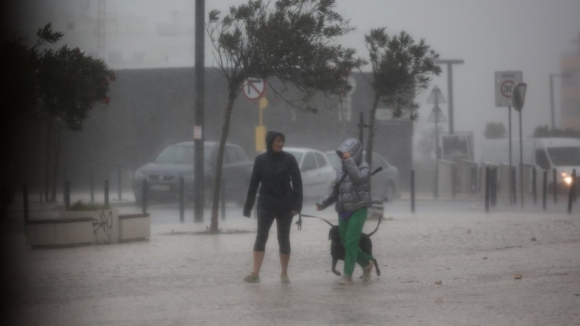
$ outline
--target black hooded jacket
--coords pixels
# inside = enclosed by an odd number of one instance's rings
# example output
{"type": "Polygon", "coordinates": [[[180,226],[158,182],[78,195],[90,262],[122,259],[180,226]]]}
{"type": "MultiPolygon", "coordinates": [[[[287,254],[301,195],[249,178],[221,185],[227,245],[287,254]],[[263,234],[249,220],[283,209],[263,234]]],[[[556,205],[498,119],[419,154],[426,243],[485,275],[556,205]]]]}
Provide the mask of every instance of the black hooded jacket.
{"type": "Polygon", "coordinates": [[[285,152],[274,152],[272,148],[273,140],[279,134],[284,140],[284,135],[280,132],[275,130],[267,131],[266,138],[266,143],[267,151],[257,156],[254,163],[251,179],[244,208],[243,215],[249,217],[254,203],[257,190],[260,185],[260,189],[258,203],[258,209],[280,212],[281,211],[295,211],[300,212],[302,208],[303,193],[301,176],[298,164],[295,158],[292,154],[285,152]]]}

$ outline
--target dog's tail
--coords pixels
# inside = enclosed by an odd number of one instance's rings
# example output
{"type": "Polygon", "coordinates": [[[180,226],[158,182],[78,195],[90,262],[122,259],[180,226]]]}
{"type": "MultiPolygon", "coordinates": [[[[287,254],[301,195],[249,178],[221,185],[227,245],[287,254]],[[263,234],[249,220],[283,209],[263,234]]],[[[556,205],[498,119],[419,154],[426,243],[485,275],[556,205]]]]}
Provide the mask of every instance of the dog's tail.
{"type": "Polygon", "coordinates": [[[380,224],[383,217],[382,215],[381,215],[378,220],[378,223],[374,231],[368,234],[369,237],[373,235],[373,234],[377,232],[378,229],[380,224]]]}

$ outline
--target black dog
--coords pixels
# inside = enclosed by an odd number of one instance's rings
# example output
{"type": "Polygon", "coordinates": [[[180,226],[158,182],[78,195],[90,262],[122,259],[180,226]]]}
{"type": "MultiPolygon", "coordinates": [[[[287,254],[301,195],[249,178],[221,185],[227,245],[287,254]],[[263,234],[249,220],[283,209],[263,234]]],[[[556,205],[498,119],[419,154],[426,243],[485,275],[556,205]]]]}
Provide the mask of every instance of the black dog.
{"type": "MultiPolygon", "coordinates": [[[[320,218],[329,224],[331,228],[329,232],[329,240],[331,240],[332,271],[335,275],[341,276],[341,273],[336,270],[336,265],[338,260],[344,260],[345,256],[345,250],[341,242],[339,231],[339,226],[331,224],[330,222],[324,219],[320,218]]],[[[375,230],[369,234],[362,233],[359,243],[359,246],[363,252],[372,256],[372,242],[370,238],[378,229],[383,216],[379,217],[377,226],[375,230]]],[[[377,262],[374,256],[372,260],[377,271],[376,272],[377,276],[380,276],[380,270],[377,262]]]]}

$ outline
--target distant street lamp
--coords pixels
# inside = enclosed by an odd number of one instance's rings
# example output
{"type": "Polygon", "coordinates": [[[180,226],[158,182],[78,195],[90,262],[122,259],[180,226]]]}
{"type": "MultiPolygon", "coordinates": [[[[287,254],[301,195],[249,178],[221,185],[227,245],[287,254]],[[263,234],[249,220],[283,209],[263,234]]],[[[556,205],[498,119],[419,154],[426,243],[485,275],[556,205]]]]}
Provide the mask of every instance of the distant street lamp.
{"type": "Polygon", "coordinates": [[[436,63],[440,65],[445,64],[447,65],[447,69],[448,91],[448,101],[449,99],[448,107],[449,129],[449,133],[452,134],[454,133],[454,123],[453,90],[453,83],[452,64],[463,64],[465,60],[459,59],[450,59],[448,60],[437,60],[436,63]]]}
{"type": "Polygon", "coordinates": [[[564,73],[566,74],[550,74],[550,91],[551,111],[551,129],[554,130],[555,128],[555,115],[554,104],[553,85],[553,77],[569,77],[572,75],[568,73],[564,73]]]}

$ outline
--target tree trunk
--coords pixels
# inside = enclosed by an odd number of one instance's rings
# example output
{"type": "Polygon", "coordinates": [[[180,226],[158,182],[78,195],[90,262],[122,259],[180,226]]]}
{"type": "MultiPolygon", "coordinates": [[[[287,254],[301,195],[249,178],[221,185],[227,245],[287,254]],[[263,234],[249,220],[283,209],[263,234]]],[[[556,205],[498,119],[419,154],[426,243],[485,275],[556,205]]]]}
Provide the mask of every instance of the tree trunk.
{"type": "Polygon", "coordinates": [[[366,155],[365,159],[366,161],[369,165],[371,170],[372,170],[372,154],[374,134],[374,128],[376,111],[380,97],[376,92],[375,95],[375,99],[374,97],[373,105],[371,109],[369,121],[369,129],[368,133],[366,151],[366,155]]]}
{"type": "Polygon", "coordinates": [[[49,122],[44,124],[45,140],[44,144],[45,146],[43,170],[44,174],[44,193],[45,199],[44,197],[45,202],[49,202],[50,184],[50,180],[51,150],[50,152],[51,144],[51,126],[49,122]]]}
{"type": "Polygon", "coordinates": [[[57,125],[55,129],[52,136],[53,136],[54,151],[55,153],[53,157],[54,158],[51,194],[50,198],[51,202],[56,202],[57,191],[58,181],[58,174],[60,154],[61,144],[61,130],[57,125]]]}
{"type": "MultiPolygon", "coordinates": [[[[240,85],[235,84],[230,87],[227,106],[225,113],[221,137],[216,162],[216,167],[214,185],[213,189],[211,222],[209,232],[211,234],[216,234],[219,232],[218,223],[218,215],[220,195],[224,151],[229,131],[230,120],[234,102],[240,85]]],[[[220,199],[225,201],[225,198],[220,199]]]]}

